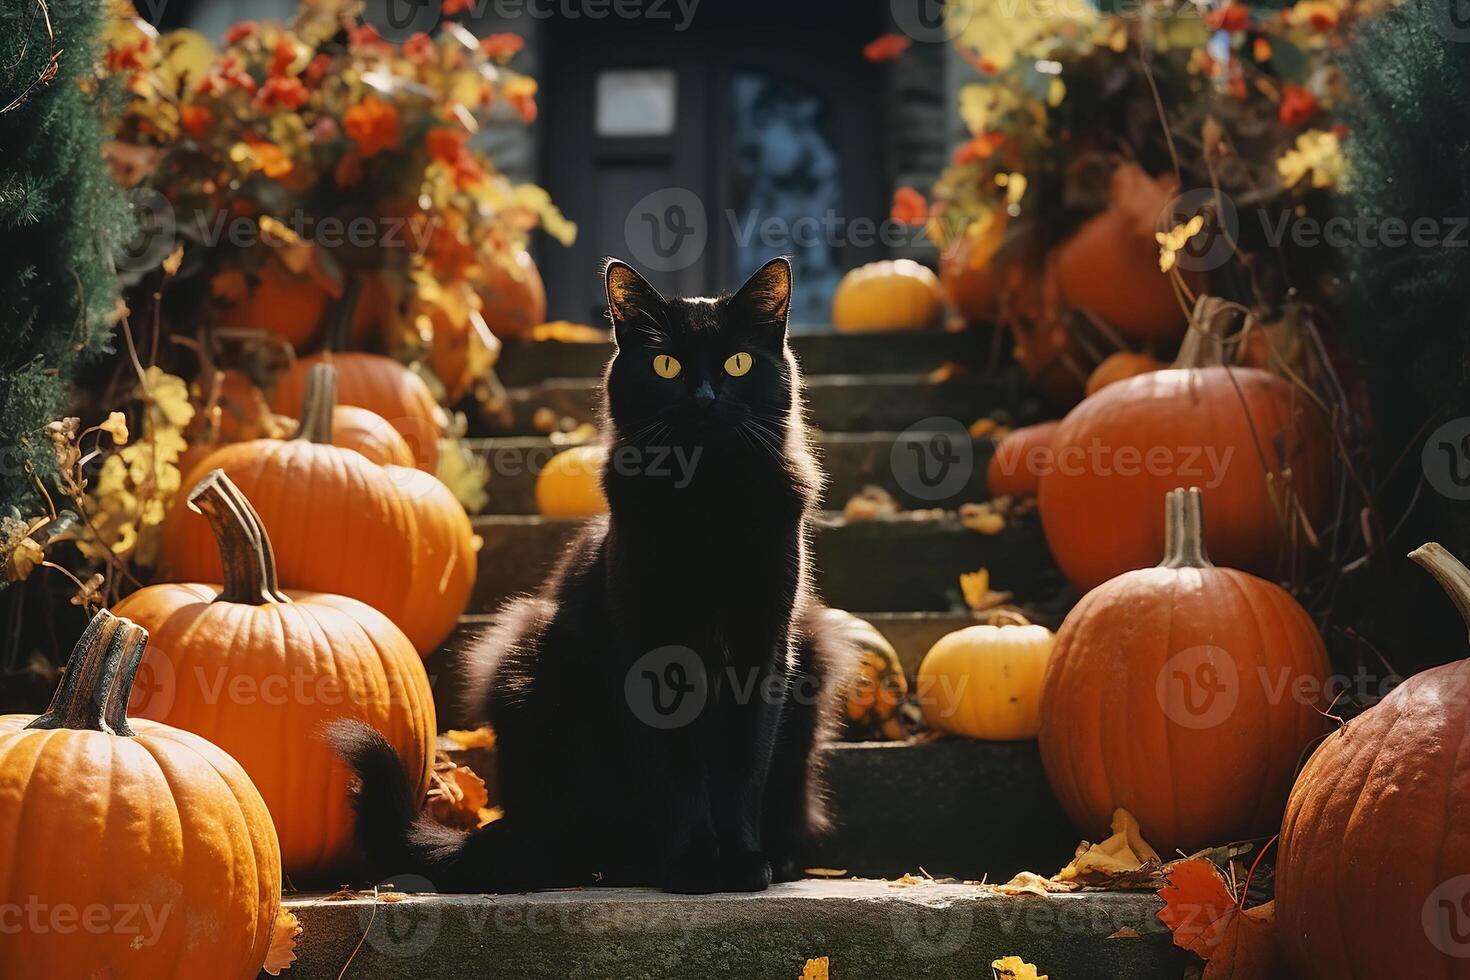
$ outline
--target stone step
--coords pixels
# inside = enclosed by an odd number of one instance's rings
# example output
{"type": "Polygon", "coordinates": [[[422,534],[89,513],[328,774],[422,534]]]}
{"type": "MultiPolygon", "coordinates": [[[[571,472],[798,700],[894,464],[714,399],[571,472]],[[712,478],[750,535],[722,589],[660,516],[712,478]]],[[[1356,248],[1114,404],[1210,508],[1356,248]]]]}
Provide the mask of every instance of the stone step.
{"type": "MultiPolygon", "coordinates": [[[[985,470],[994,446],[990,439],[971,441],[954,426],[948,431],[871,432],[855,433],[838,432],[818,433],[817,440],[827,480],[822,505],[836,511],[867,485],[877,485],[891,493],[906,510],[936,507],[954,509],[963,503],[986,500],[985,470]],[[928,468],[921,478],[917,464],[921,460],[928,468]]],[[[466,446],[485,461],[490,472],[488,513],[503,514],[536,514],[535,488],[537,477],[548,461],[565,448],[545,438],[524,436],[466,440],[466,446]]]]}
{"type": "MultiPolygon", "coordinates": [[[[991,570],[992,589],[1009,591],[1042,609],[1065,608],[1069,601],[1065,586],[1052,562],[1040,524],[1034,514],[1010,521],[999,534],[987,535],[968,530],[952,515],[940,519],[851,521],[830,512],[821,518],[815,538],[814,556],[818,586],[827,603],[845,609],[876,611],[951,611],[964,609],[958,576],[983,567],[991,570]]],[[[473,518],[474,529],[482,538],[477,582],[466,612],[491,613],[509,596],[536,590],[581,524],[579,520],[507,515],[489,515],[473,518]]]]}
{"type": "MultiPolygon", "coordinates": [[[[902,431],[939,418],[966,427],[977,419],[1001,411],[1017,417],[1027,413],[1021,408],[1032,401],[1018,372],[982,376],[973,374],[938,380],[924,374],[890,373],[867,375],[829,375],[813,377],[804,384],[809,420],[817,429],[832,432],[902,431]]],[[[545,434],[536,417],[548,409],[556,419],[573,419],[576,423],[595,422],[600,380],[585,378],[555,378],[508,390],[509,401],[504,418],[497,422],[476,422],[485,429],[469,433],[475,436],[545,434]]]]}
{"type": "MultiPolygon", "coordinates": [[[[990,335],[975,331],[956,333],[927,331],[921,332],[854,334],[817,333],[793,335],[791,343],[804,375],[886,373],[891,372],[924,373],[948,362],[979,365],[988,352],[990,335]]],[[[507,342],[496,369],[504,384],[521,387],[552,378],[599,378],[613,352],[612,343],[572,343],[556,341],[507,342]]]]}
{"type": "Polygon", "coordinates": [[[466,977],[635,980],[723,978],[727,980],[799,980],[807,960],[826,956],[833,980],[874,980],[990,977],[992,961],[1017,954],[1056,980],[1075,978],[1178,978],[1189,961],[1155,916],[1162,904],[1152,892],[1109,892],[1011,897],[975,885],[926,881],[909,883],[863,880],[807,880],[774,887],[765,893],[676,896],[643,889],[584,889],[513,895],[414,895],[390,903],[372,897],[296,896],[285,904],[304,926],[291,976],[295,980],[336,980],[343,975],[381,980],[459,980],[466,977]]]}

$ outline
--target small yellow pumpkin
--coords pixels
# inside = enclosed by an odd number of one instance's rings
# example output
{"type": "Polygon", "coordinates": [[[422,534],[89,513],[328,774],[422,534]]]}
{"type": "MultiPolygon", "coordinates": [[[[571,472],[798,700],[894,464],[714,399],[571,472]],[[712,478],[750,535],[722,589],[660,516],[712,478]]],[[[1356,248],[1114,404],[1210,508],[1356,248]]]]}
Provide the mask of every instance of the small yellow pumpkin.
{"type": "Polygon", "coordinates": [[[1036,738],[1040,728],[1039,704],[1045,669],[1056,638],[1050,630],[1031,623],[1017,613],[1007,611],[993,615],[990,623],[964,628],[942,637],[927,653],[918,670],[917,693],[926,718],[933,728],[951,734],[985,740],[1014,740],[1036,738]]]}
{"type": "Polygon", "coordinates": [[[536,487],[536,498],[540,515],[552,517],[587,517],[608,513],[608,506],[601,484],[601,474],[606,458],[606,450],[600,445],[584,445],[562,451],[551,458],[538,476],[536,487]]]}
{"type": "Polygon", "coordinates": [[[849,271],[839,283],[833,298],[832,317],[835,329],[840,332],[913,331],[932,326],[937,322],[944,303],[944,295],[938,278],[930,269],[910,259],[873,262],[849,271]]]}

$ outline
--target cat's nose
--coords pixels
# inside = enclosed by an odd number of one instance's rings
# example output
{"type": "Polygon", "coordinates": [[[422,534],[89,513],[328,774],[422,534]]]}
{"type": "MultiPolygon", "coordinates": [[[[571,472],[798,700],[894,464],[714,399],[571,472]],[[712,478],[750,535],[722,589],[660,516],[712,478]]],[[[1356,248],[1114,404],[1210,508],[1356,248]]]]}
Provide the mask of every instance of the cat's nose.
{"type": "Polygon", "coordinates": [[[708,380],[703,380],[695,391],[693,396],[696,405],[703,409],[707,409],[713,406],[716,400],[716,394],[708,380]]]}

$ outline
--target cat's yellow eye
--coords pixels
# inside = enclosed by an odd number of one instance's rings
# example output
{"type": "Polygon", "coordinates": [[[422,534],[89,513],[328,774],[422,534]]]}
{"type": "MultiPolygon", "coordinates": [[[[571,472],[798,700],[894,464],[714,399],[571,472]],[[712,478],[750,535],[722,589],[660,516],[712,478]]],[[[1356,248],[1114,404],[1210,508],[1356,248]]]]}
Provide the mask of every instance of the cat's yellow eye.
{"type": "Polygon", "coordinates": [[[725,372],[733,377],[741,377],[749,372],[753,363],[751,355],[745,352],[740,352],[730,356],[724,363],[725,372]]]}
{"type": "Polygon", "coordinates": [[[662,378],[667,379],[675,378],[680,374],[682,367],[678,359],[666,354],[661,354],[654,357],[653,365],[655,373],[662,378]]]}

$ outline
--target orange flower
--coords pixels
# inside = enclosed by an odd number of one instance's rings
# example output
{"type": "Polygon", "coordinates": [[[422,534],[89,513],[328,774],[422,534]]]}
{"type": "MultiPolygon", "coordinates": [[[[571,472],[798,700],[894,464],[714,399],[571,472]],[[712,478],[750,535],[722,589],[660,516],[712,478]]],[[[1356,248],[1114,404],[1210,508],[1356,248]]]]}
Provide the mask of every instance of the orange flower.
{"type": "Polygon", "coordinates": [[[386,54],[392,51],[391,45],[385,42],[375,27],[369,24],[364,24],[349,28],[348,33],[349,42],[352,47],[367,53],[386,54]]]}
{"type": "Polygon", "coordinates": [[[523,49],[525,41],[521,36],[513,33],[494,33],[487,36],[481,40],[480,45],[482,52],[488,57],[495,60],[507,60],[523,49]]]}
{"type": "Polygon", "coordinates": [[[982,133],[956,148],[953,155],[952,162],[954,166],[961,166],[990,158],[1004,142],[1004,135],[997,133],[982,133]]]}
{"type": "Polygon", "coordinates": [[[928,219],[928,207],[924,196],[912,187],[902,186],[895,191],[890,217],[896,223],[907,225],[921,225],[928,219]]]}
{"type": "Polygon", "coordinates": [[[288,34],[283,33],[278,39],[274,48],[270,70],[270,76],[283,76],[287,74],[288,70],[298,57],[298,51],[297,47],[288,34]]]}
{"type": "Polygon", "coordinates": [[[1305,123],[1316,113],[1318,106],[1317,98],[1310,90],[1298,85],[1288,83],[1283,86],[1281,100],[1278,111],[1278,118],[1282,125],[1292,127],[1305,123]]]}
{"type": "Polygon", "coordinates": [[[392,104],[369,94],[362,102],[349,108],[344,117],[344,128],[348,136],[357,143],[364,158],[370,158],[385,150],[396,148],[401,140],[400,119],[398,109],[392,104]]]}
{"type": "Polygon", "coordinates": [[[294,164],[282,148],[271,142],[260,140],[247,140],[251,159],[255,167],[271,179],[279,180],[289,175],[294,169],[294,164]]]}
{"type": "Polygon", "coordinates": [[[519,76],[506,83],[504,93],[507,100],[513,107],[523,122],[528,123],[533,122],[537,117],[537,106],[534,98],[538,87],[536,82],[529,77],[519,76]]]}
{"type": "Polygon", "coordinates": [[[181,123],[184,130],[191,136],[197,140],[204,139],[216,120],[213,113],[208,107],[186,103],[180,107],[181,123]]]}
{"type": "Polygon", "coordinates": [[[1250,9],[1241,3],[1231,3],[1220,9],[1212,12],[1207,17],[1207,24],[1213,30],[1242,31],[1248,29],[1250,25],[1250,9]]]}
{"type": "Polygon", "coordinates": [[[417,63],[423,63],[428,61],[432,58],[435,49],[431,38],[422,31],[411,36],[403,45],[403,52],[406,57],[417,63]]]}
{"type": "Polygon", "coordinates": [[[878,63],[894,60],[904,53],[910,46],[912,42],[910,38],[901,34],[889,33],[879,37],[865,46],[863,50],[863,55],[869,62],[878,63]]]}
{"type": "Polygon", "coordinates": [[[294,111],[305,105],[309,99],[309,93],[302,81],[295,77],[270,77],[257,95],[257,105],[263,109],[283,108],[287,110],[294,111]]]}
{"type": "Polygon", "coordinates": [[[426,143],[431,159],[446,165],[452,165],[464,147],[469,135],[464,130],[441,126],[431,128],[426,136],[426,143]]]}
{"type": "Polygon", "coordinates": [[[225,35],[225,41],[227,45],[233,46],[250,37],[256,33],[256,26],[254,22],[244,21],[230,27],[225,35]]]}

